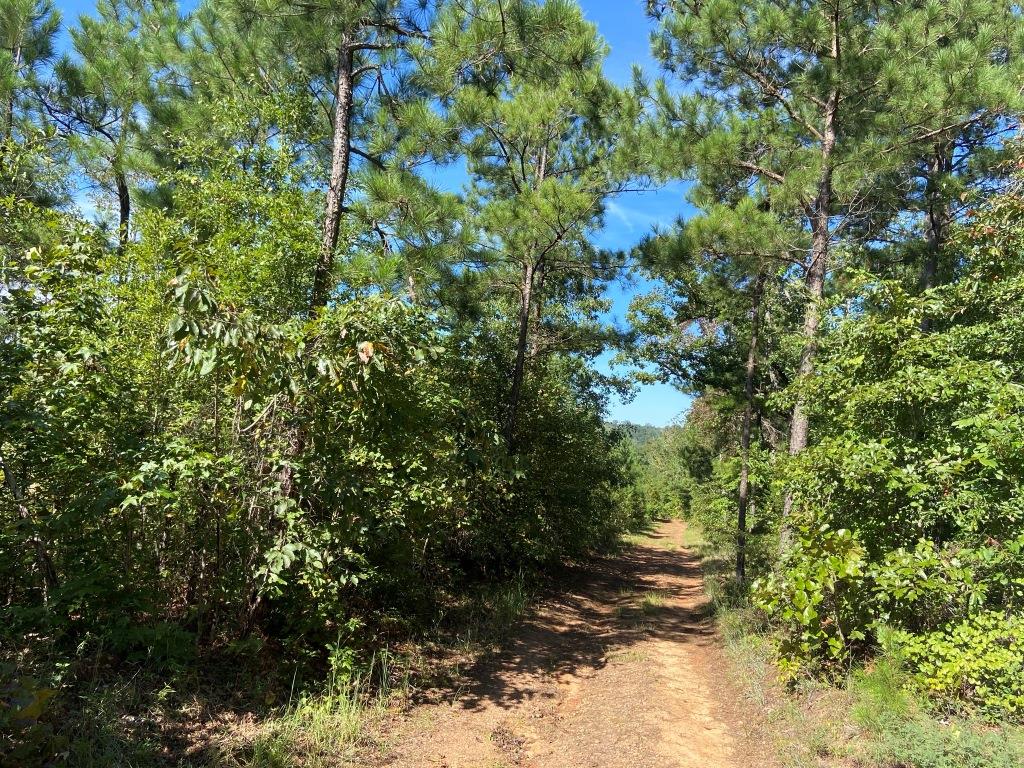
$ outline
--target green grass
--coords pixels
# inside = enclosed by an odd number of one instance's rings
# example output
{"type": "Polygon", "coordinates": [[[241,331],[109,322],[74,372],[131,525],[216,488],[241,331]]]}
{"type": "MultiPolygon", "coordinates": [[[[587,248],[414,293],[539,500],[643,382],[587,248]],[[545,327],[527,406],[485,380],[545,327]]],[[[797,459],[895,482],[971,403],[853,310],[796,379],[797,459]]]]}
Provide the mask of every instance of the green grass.
{"type": "Polygon", "coordinates": [[[707,543],[703,531],[700,526],[693,522],[688,522],[685,528],[680,542],[682,546],[699,550],[705,547],[707,543]]]}
{"type": "Polygon", "coordinates": [[[867,668],[858,670],[852,675],[848,685],[853,701],[851,716],[867,737],[860,746],[861,758],[887,768],[910,766],[917,768],[1018,768],[1024,764],[1024,728],[1010,725],[995,727],[963,718],[937,719],[929,713],[927,700],[915,693],[910,681],[894,661],[884,656],[867,668]]]}
{"type": "MultiPolygon", "coordinates": [[[[255,699],[276,697],[276,686],[247,673],[236,680],[246,701],[233,701],[232,691],[218,683],[216,700],[205,695],[195,681],[183,678],[175,683],[182,691],[140,676],[124,679],[80,693],[76,710],[55,738],[51,752],[66,755],[66,764],[87,768],[122,766],[137,768],[279,768],[298,766],[309,768],[333,768],[352,765],[369,725],[381,717],[394,702],[408,695],[409,681],[408,668],[386,653],[377,654],[362,674],[347,680],[336,677],[302,692],[285,689],[286,703],[257,707],[255,699]]],[[[14,763],[25,767],[46,764],[29,761],[14,763]]]]}
{"type": "Polygon", "coordinates": [[[518,623],[529,607],[533,598],[533,591],[524,575],[520,574],[507,583],[501,585],[489,593],[489,598],[485,604],[485,622],[488,634],[503,639],[510,629],[518,623]]]}
{"type": "Polygon", "coordinates": [[[619,649],[609,652],[606,656],[607,662],[611,664],[625,664],[648,661],[648,657],[644,652],[636,649],[619,649]]]}
{"type": "Polygon", "coordinates": [[[494,584],[474,592],[466,597],[463,604],[447,618],[447,623],[452,626],[452,633],[440,627],[434,628],[440,643],[455,648],[464,655],[474,656],[484,652],[496,650],[512,628],[518,624],[533,602],[537,587],[526,573],[520,573],[505,582],[494,584]]]}
{"type": "Polygon", "coordinates": [[[622,544],[629,546],[647,545],[653,542],[647,533],[634,532],[625,534],[622,537],[622,544]]]}
{"type": "Polygon", "coordinates": [[[246,744],[229,744],[224,748],[220,761],[223,768],[285,768],[299,765],[309,768],[332,768],[346,765],[356,757],[356,750],[368,720],[385,712],[392,694],[390,689],[382,687],[371,692],[361,679],[330,684],[321,694],[300,696],[260,726],[259,732],[246,744]]]}
{"type": "Polygon", "coordinates": [[[643,594],[641,598],[640,609],[646,615],[657,613],[665,604],[665,598],[663,594],[655,591],[650,591],[643,594]]]}
{"type": "Polygon", "coordinates": [[[304,697],[290,706],[278,716],[268,720],[253,741],[240,751],[240,755],[227,755],[224,764],[242,768],[283,768],[287,766],[300,765],[318,768],[337,765],[345,758],[353,757],[368,709],[357,685],[314,696],[304,697]]]}

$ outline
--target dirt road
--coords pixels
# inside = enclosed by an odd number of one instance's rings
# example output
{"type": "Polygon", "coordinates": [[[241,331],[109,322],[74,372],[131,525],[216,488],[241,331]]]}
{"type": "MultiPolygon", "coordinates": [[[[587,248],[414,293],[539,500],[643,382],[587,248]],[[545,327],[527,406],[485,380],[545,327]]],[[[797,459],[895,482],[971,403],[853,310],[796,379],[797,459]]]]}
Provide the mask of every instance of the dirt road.
{"type": "Polygon", "coordinates": [[[435,702],[417,706],[392,730],[379,765],[393,768],[724,768],[772,765],[770,758],[746,737],[747,706],[731,683],[713,623],[709,617],[697,555],[683,546],[684,523],[672,520],[617,556],[601,560],[574,573],[561,593],[544,601],[521,625],[502,654],[484,659],[464,675],[465,686],[441,694],[435,702]]]}

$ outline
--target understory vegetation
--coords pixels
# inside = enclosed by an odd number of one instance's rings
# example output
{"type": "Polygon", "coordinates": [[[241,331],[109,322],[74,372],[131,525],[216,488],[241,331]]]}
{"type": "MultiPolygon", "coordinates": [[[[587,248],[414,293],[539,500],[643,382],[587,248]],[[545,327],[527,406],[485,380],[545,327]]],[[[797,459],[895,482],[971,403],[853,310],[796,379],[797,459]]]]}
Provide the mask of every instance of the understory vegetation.
{"type": "Polygon", "coordinates": [[[363,726],[437,671],[430,648],[482,653],[525,611],[533,587],[562,563],[604,552],[655,517],[682,516],[700,525],[710,554],[728,568],[711,580],[737,644],[772,659],[794,692],[813,686],[847,698],[842,711],[873,736],[853,759],[884,766],[1016,766],[1024,711],[1024,150],[1019,141],[1024,30],[1018,5],[994,0],[917,1],[657,0],[647,3],[654,66],[617,85],[603,72],[608,47],[574,0],[234,0],[181,5],[173,0],[100,0],[92,14],[66,20],[51,0],[0,0],[0,679],[0,762],[13,765],[335,765],[357,753],[363,726]],[[607,422],[609,404],[631,385],[606,371],[609,353],[634,367],[634,381],[669,383],[695,398],[684,422],[659,430],[607,422]],[[613,199],[682,180],[690,203],[632,247],[598,247],[613,199]],[[615,325],[608,285],[627,272],[642,276],[625,328],[615,325]]]}

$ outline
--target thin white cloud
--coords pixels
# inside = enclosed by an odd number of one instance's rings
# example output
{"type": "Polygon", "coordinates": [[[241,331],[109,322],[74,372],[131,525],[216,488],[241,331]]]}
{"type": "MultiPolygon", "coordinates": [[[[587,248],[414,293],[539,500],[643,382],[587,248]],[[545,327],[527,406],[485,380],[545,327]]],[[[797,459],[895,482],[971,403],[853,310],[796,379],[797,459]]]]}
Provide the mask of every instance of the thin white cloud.
{"type": "Polygon", "coordinates": [[[635,229],[633,221],[628,210],[614,201],[608,201],[607,205],[607,209],[610,214],[621,222],[631,233],[635,229]]]}
{"type": "Polygon", "coordinates": [[[606,205],[607,212],[625,226],[628,231],[633,232],[639,230],[648,231],[655,225],[664,221],[664,216],[660,216],[651,212],[646,208],[637,208],[624,205],[614,200],[609,200],[606,205]]]}

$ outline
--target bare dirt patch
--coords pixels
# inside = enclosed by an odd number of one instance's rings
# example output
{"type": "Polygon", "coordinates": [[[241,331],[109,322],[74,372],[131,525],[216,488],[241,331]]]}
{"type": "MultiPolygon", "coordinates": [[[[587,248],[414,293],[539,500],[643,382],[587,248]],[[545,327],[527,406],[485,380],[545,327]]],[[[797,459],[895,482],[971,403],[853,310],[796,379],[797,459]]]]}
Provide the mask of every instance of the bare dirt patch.
{"type": "Polygon", "coordinates": [[[686,524],[671,520],[619,554],[579,568],[568,577],[561,591],[541,603],[516,631],[503,652],[480,659],[464,670],[452,687],[432,691],[386,730],[377,756],[366,760],[374,766],[397,768],[719,768],[773,765],[770,757],[751,740],[749,706],[732,683],[703,588],[699,557],[682,545],[686,524]]]}

